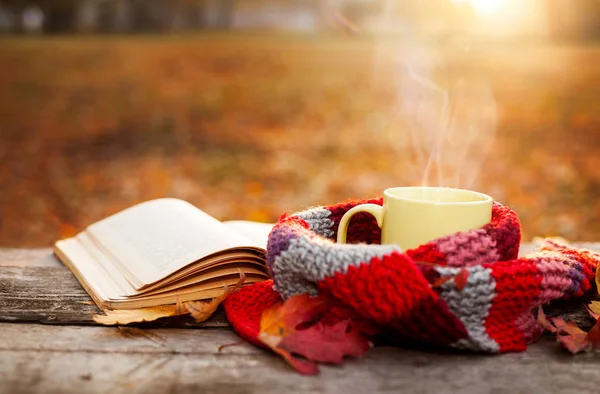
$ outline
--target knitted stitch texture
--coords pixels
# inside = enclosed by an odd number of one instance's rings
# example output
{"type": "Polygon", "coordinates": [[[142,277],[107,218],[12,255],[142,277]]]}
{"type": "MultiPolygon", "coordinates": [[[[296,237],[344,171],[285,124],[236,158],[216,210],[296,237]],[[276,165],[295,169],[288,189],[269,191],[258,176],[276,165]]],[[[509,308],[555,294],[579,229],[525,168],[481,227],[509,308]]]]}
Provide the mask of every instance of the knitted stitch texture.
{"type": "Polygon", "coordinates": [[[311,209],[291,215],[283,215],[270,233],[267,250],[267,263],[273,280],[250,285],[231,295],[224,302],[227,316],[235,331],[247,341],[260,345],[258,338],[260,317],[264,310],[283,299],[305,293],[326,297],[329,308],[323,319],[330,322],[350,319],[354,327],[369,335],[385,330],[395,332],[401,337],[424,343],[492,353],[523,350],[543,332],[533,315],[537,307],[552,300],[578,296],[591,289],[600,254],[548,241],[543,244],[539,252],[518,258],[521,234],[519,221],[513,210],[494,202],[491,223],[481,228],[440,238],[413,249],[402,251],[397,245],[379,245],[380,230],[372,216],[360,213],[352,218],[348,233],[348,244],[335,244],[338,225],[344,213],[354,206],[364,203],[382,204],[382,199],[370,199],[311,209]],[[439,280],[463,274],[468,273],[465,285],[459,287],[455,280],[439,280]]]}

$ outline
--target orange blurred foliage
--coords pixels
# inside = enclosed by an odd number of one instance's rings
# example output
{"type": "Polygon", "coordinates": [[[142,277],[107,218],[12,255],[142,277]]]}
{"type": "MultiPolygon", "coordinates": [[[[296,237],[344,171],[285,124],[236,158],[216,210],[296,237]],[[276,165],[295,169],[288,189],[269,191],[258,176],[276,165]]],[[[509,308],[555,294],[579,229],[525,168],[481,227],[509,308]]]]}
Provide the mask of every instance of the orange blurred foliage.
{"type": "MultiPolygon", "coordinates": [[[[135,203],[167,195],[186,199],[219,219],[248,219],[275,221],[283,213],[352,198],[378,196],[386,187],[419,183],[424,171],[400,133],[393,142],[386,128],[395,111],[398,91],[392,80],[394,62],[374,65],[380,47],[366,37],[275,37],[207,34],[175,37],[2,38],[0,46],[0,246],[49,246],[58,238],[135,203]]],[[[482,75],[491,79],[501,116],[494,144],[473,187],[514,208],[523,222],[525,237],[559,235],[575,240],[597,240],[600,232],[600,154],[600,101],[596,95],[600,86],[600,49],[595,47],[521,46],[480,47],[468,61],[457,57],[447,68],[482,75]]]]}

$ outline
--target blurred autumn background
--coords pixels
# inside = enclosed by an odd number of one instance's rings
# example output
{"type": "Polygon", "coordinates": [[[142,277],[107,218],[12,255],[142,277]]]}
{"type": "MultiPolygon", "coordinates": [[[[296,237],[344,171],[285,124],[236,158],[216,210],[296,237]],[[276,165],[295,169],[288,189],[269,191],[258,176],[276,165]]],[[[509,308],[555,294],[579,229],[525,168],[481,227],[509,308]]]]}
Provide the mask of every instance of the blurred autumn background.
{"type": "Polygon", "coordinates": [[[596,0],[142,0],[0,0],[0,246],[43,246],[137,202],[166,195],[187,200],[219,219],[276,220],[283,213],[354,198],[377,196],[387,187],[422,183],[474,188],[515,209],[522,221],[526,240],[539,235],[560,235],[573,240],[598,240],[600,228],[600,153],[600,1],[596,0]]]}

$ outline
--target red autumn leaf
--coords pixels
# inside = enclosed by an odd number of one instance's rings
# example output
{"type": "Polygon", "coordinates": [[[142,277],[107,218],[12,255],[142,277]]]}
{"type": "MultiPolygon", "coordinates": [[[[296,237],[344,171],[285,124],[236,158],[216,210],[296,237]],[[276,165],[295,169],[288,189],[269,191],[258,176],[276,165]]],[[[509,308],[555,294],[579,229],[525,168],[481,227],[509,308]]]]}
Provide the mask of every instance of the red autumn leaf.
{"type": "Polygon", "coordinates": [[[562,318],[558,317],[553,317],[549,319],[557,329],[559,334],[578,335],[585,334],[585,332],[578,327],[575,323],[571,321],[565,322],[562,318]]]}
{"type": "Polygon", "coordinates": [[[557,330],[555,326],[547,319],[543,310],[541,306],[538,309],[537,321],[544,329],[556,335],[557,331],[557,330]]]}
{"type": "Polygon", "coordinates": [[[594,305],[594,311],[590,306],[586,306],[586,309],[591,317],[596,321],[600,319],[600,313],[596,312],[597,308],[598,309],[596,305],[594,305]]]}
{"type": "Polygon", "coordinates": [[[462,291],[466,285],[469,277],[469,271],[465,268],[463,267],[454,277],[454,281],[458,290],[458,291],[462,291]]]}
{"type": "Polygon", "coordinates": [[[595,312],[586,306],[586,308],[591,317],[595,319],[596,321],[595,325],[592,327],[588,333],[588,339],[591,343],[594,350],[600,349],[600,314],[595,312]]]}
{"type": "Polygon", "coordinates": [[[580,352],[588,349],[590,344],[588,340],[586,335],[575,335],[577,336],[569,335],[560,335],[560,333],[557,337],[557,341],[563,345],[567,350],[573,354],[576,354],[580,352]]]}
{"type": "Polygon", "coordinates": [[[596,350],[600,349],[600,320],[597,320],[595,324],[589,331],[587,334],[587,338],[590,343],[592,347],[592,349],[596,350]]]}
{"type": "Polygon", "coordinates": [[[261,316],[259,336],[264,343],[270,346],[275,347],[280,340],[295,331],[300,324],[313,321],[316,317],[326,309],[325,299],[318,297],[311,297],[307,294],[295,296],[264,311],[261,316]]]}
{"type": "Polygon", "coordinates": [[[286,350],[278,347],[282,340],[295,332],[300,325],[314,321],[316,317],[326,309],[326,304],[324,299],[320,297],[311,297],[307,294],[295,296],[264,311],[261,316],[259,338],[262,342],[282,357],[293,367],[301,373],[310,375],[318,373],[318,367],[313,363],[307,360],[298,359],[286,350]]]}
{"type": "Polygon", "coordinates": [[[371,347],[371,343],[366,339],[357,331],[352,329],[348,330],[349,321],[342,321],[332,325],[325,325],[320,322],[306,329],[297,331],[283,339],[278,347],[291,353],[300,355],[311,361],[337,364],[343,362],[344,356],[351,356],[360,357],[371,347]]]}
{"type": "Polygon", "coordinates": [[[557,341],[569,351],[574,354],[591,349],[595,350],[600,349],[600,322],[597,318],[597,314],[589,309],[587,310],[593,318],[597,319],[596,323],[588,332],[583,331],[574,323],[570,321],[566,323],[563,319],[556,317],[547,319],[541,307],[538,310],[538,321],[546,330],[556,334],[557,341]]]}
{"type": "Polygon", "coordinates": [[[305,375],[316,375],[319,371],[317,364],[307,360],[295,357],[289,352],[283,349],[279,348],[272,349],[283,358],[295,369],[299,372],[305,375]]]}
{"type": "Polygon", "coordinates": [[[590,342],[588,338],[588,333],[582,330],[573,322],[565,322],[562,318],[555,317],[555,318],[548,319],[553,323],[557,330],[557,341],[563,345],[568,350],[572,353],[575,354],[588,349],[590,346],[590,342]]]}
{"type": "Polygon", "coordinates": [[[431,285],[432,288],[436,288],[440,287],[444,284],[451,280],[452,278],[451,276],[447,277],[441,277],[441,276],[437,278],[431,285]]]}

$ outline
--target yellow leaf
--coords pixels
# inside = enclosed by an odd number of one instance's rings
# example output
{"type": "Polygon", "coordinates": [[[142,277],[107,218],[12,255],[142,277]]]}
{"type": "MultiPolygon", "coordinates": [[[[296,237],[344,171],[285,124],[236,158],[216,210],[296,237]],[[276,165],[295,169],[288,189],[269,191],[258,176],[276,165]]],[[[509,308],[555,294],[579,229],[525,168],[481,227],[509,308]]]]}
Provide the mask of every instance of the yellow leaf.
{"type": "Polygon", "coordinates": [[[240,278],[236,285],[230,288],[225,285],[223,294],[211,300],[197,301],[152,307],[129,310],[104,310],[105,315],[93,315],[93,320],[97,323],[105,325],[124,325],[133,323],[148,322],[154,321],[160,318],[190,314],[194,317],[197,322],[201,322],[206,320],[212,315],[219,305],[227,296],[241,287],[245,280],[245,274],[240,271],[240,278]]]}
{"type": "Polygon", "coordinates": [[[301,324],[312,320],[325,309],[326,305],[324,299],[320,297],[311,297],[307,294],[293,296],[284,302],[279,303],[264,311],[261,316],[260,325],[259,339],[271,348],[275,348],[283,338],[294,332],[297,326],[301,324]]]}
{"type": "Polygon", "coordinates": [[[225,286],[223,294],[211,300],[196,301],[184,303],[185,306],[196,322],[202,322],[208,319],[212,315],[223,300],[230,294],[238,290],[243,284],[245,280],[245,274],[240,271],[240,280],[232,287],[225,286]]]}
{"type": "Polygon", "coordinates": [[[300,325],[311,321],[326,309],[326,305],[325,300],[320,297],[311,297],[307,294],[293,296],[284,302],[276,304],[263,312],[261,316],[259,338],[262,342],[287,361],[292,366],[301,373],[311,375],[318,373],[318,368],[313,362],[301,359],[296,357],[286,350],[278,347],[284,338],[295,332],[300,325]]]}
{"type": "Polygon", "coordinates": [[[94,315],[93,320],[97,323],[105,325],[124,325],[133,323],[150,322],[161,318],[180,315],[189,313],[188,311],[182,308],[181,305],[165,305],[148,308],[144,308],[129,310],[104,310],[105,315],[94,315]]]}
{"type": "Polygon", "coordinates": [[[592,301],[591,304],[588,305],[588,308],[593,312],[597,314],[600,314],[600,301],[592,301]]]}

